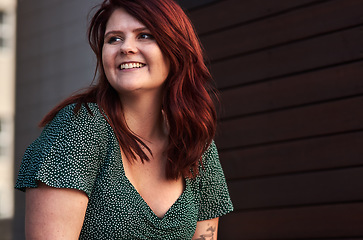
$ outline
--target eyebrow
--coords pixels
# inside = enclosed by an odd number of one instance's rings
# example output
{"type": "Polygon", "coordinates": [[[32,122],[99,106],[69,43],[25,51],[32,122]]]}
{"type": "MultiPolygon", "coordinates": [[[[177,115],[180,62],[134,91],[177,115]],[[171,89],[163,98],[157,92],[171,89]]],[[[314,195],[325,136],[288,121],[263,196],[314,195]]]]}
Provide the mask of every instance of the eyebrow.
{"type": "MultiPolygon", "coordinates": [[[[146,27],[139,27],[141,28],[137,28],[132,31],[133,33],[137,32],[148,31],[150,30],[146,27]]],[[[124,32],[120,31],[114,30],[115,31],[110,31],[106,33],[104,37],[106,38],[108,35],[113,34],[119,34],[124,32]]]]}

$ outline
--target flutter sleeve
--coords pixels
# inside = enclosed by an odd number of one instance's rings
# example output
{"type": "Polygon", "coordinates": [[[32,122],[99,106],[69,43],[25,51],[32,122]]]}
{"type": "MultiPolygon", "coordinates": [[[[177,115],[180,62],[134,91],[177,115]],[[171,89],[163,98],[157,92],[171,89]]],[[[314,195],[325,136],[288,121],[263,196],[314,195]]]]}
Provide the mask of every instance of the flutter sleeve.
{"type": "Polygon", "coordinates": [[[222,167],[220,163],[217,148],[213,141],[203,156],[203,165],[200,169],[199,182],[199,194],[200,198],[199,211],[198,221],[202,221],[219,217],[233,211],[233,205],[229,193],[224,174],[222,167]]]}
{"type": "Polygon", "coordinates": [[[60,111],[56,116],[43,130],[41,134],[26,150],[22,160],[15,188],[24,191],[28,188],[34,188],[38,186],[38,180],[49,186],[57,188],[67,188],[78,189],[85,192],[90,197],[95,180],[102,164],[104,148],[104,141],[102,132],[102,128],[97,117],[88,113],[85,107],[82,107],[80,111],[76,114],[73,113],[74,105],[69,105],[60,111]]]}

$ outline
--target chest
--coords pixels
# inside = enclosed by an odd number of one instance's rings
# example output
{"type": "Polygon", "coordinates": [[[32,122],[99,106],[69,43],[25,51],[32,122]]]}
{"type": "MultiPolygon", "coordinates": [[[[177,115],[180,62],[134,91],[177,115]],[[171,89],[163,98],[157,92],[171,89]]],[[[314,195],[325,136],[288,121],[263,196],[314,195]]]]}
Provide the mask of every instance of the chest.
{"type": "MultiPolygon", "coordinates": [[[[173,202],[162,217],[158,217],[149,205],[152,201],[148,203],[145,200],[128,179],[125,174],[122,163],[119,159],[111,159],[110,164],[106,164],[96,181],[94,189],[90,198],[82,231],[82,235],[83,239],[91,239],[95,237],[98,239],[159,239],[161,235],[165,239],[191,239],[195,231],[198,215],[199,208],[198,202],[193,190],[193,185],[191,181],[187,179],[183,187],[180,196],[172,200],[173,202]]],[[[160,194],[166,194],[157,190],[150,185],[146,184],[145,187],[150,187],[160,194]]]]}
{"type": "Polygon", "coordinates": [[[177,201],[184,191],[185,185],[184,179],[180,177],[179,179],[174,180],[166,179],[165,174],[165,164],[159,159],[153,159],[142,163],[139,161],[130,163],[129,161],[123,159],[123,166],[124,174],[127,180],[150,208],[157,217],[162,218],[175,202],[177,201]]]}

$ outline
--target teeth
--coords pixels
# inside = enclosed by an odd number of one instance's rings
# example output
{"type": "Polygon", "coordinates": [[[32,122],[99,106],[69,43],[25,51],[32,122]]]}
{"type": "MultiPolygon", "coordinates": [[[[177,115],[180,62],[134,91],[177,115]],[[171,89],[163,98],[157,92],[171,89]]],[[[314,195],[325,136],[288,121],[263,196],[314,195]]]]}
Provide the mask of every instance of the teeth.
{"type": "Polygon", "coordinates": [[[145,64],[139,63],[127,63],[125,64],[121,64],[120,67],[121,71],[123,69],[140,68],[142,67],[145,66],[145,64]]]}

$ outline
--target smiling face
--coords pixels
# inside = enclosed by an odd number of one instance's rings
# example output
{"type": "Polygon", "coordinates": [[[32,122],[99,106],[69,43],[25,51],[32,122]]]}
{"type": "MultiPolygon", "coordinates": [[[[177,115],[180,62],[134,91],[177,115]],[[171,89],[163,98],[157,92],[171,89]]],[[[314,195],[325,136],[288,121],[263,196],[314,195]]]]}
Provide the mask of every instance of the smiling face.
{"type": "Polygon", "coordinates": [[[112,87],[120,94],[137,94],[145,92],[154,92],[160,94],[160,91],[169,73],[169,62],[162,52],[154,38],[144,24],[143,24],[123,9],[119,8],[114,11],[107,22],[102,53],[102,62],[105,74],[112,87]]]}

